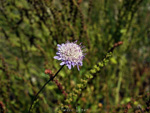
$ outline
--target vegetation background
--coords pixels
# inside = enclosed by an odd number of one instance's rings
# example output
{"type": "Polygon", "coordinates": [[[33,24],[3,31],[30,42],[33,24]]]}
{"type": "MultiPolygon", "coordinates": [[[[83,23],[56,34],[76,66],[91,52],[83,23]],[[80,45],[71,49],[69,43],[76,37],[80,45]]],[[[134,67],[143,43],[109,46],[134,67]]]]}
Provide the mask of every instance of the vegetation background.
{"type": "MultiPolygon", "coordinates": [[[[113,56],[107,66],[99,73],[97,73],[97,77],[90,82],[87,87],[82,93],[78,101],[70,104],[80,113],[82,108],[86,112],[90,113],[107,112],[111,113],[113,112],[117,113],[130,112],[142,113],[148,111],[150,107],[150,25],[150,0],[0,0],[0,113],[27,113],[33,98],[45,82],[49,79],[49,75],[44,73],[46,69],[50,69],[53,74],[60,68],[60,61],[54,60],[57,49],[57,44],[65,43],[67,40],[72,42],[73,41],[78,40],[78,44],[81,43],[87,48],[87,53],[79,72],[76,67],[70,70],[66,67],[64,67],[56,78],[62,86],[66,93],[71,93],[73,89],[90,69],[100,60],[103,58],[109,49],[114,44],[120,41],[124,41],[123,45],[114,50],[113,56]]],[[[38,99],[33,108],[33,113],[51,113],[56,112],[60,105],[64,103],[65,96],[62,93],[56,82],[50,82],[40,94],[38,99]]]]}

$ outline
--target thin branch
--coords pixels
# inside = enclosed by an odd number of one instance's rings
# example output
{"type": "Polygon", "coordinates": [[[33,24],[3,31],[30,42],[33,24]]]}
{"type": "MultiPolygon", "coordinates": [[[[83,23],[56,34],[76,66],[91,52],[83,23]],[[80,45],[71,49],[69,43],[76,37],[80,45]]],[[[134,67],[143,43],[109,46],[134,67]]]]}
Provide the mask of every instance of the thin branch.
{"type": "Polygon", "coordinates": [[[57,76],[60,71],[64,66],[65,65],[61,66],[61,67],[56,73],[53,77],[52,75],[51,77],[42,87],[35,96],[29,109],[28,113],[30,113],[31,110],[34,103],[34,101],[36,101],[39,94],[45,87],[50,81],[54,81],[52,80],[57,76]]]}

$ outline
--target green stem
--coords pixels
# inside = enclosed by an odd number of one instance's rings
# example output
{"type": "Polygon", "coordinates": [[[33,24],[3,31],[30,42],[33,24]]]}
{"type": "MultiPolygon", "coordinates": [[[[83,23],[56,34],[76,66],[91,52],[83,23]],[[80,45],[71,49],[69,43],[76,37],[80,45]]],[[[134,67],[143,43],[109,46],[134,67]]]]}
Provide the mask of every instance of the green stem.
{"type": "Polygon", "coordinates": [[[60,71],[64,66],[64,64],[56,73],[54,76],[50,77],[50,78],[42,87],[35,96],[29,109],[28,113],[30,113],[31,110],[34,103],[34,100],[35,102],[39,94],[49,82],[53,80],[58,74],[60,71]]]}
{"type": "Polygon", "coordinates": [[[118,104],[119,100],[119,94],[121,86],[122,78],[122,72],[119,72],[119,78],[116,91],[116,96],[115,103],[118,104]]]}

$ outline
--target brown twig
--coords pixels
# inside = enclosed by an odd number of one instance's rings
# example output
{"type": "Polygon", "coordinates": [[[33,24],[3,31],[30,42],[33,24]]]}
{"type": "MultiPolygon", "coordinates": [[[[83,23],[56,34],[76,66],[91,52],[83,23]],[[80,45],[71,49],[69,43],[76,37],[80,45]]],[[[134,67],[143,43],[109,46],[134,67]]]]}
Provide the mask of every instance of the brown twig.
{"type": "MultiPolygon", "coordinates": [[[[53,80],[55,84],[56,84],[58,88],[62,93],[65,97],[66,98],[67,98],[67,94],[68,95],[64,89],[64,88],[61,83],[57,80],[53,79],[55,80],[53,80]]],[[[46,69],[45,72],[46,75],[47,73],[50,77],[54,75],[53,74],[51,70],[50,69],[46,69]]]]}
{"type": "Polygon", "coordinates": [[[58,88],[62,93],[65,97],[66,98],[67,98],[67,94],[68,95],[64,89],[61,83],[60,84],[58,80],[53,80],[56,84],[58,88]]]}
{"type": "Polygon", "coordinates": [[[0,113],[5,113],[5,107],[2,101],[0,101],[0,113]]]}

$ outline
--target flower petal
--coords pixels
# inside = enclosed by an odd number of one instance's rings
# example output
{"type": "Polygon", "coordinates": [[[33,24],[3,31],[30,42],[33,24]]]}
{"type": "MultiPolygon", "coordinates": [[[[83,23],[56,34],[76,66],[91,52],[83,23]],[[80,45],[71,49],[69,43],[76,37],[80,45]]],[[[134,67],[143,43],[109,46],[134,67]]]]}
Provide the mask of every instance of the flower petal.
{"type": "Polygon", "coordinates": [[[59,47],[61,47],[61,45],[59,44],[56,45],[59,47]]]}
{"type": "Polygon", "coordinates": [[[77,65],[78,71],[80,71],[79,66],[80,65],[77,65]]]}
{"type": "Polygon", "coordinates": [[[75,66],[75,62],[72,62],[73,68],[75,66]]]}
{"type": "Polygon", "coordinates": [[[71,64],[67,64],[68,68],[71,69],[71,64]]]}
{"type": "Polygon", "coordinates": [[[60,62],[60,65],[64,65],[65,63],[66,62],[62,62],[61,64],[60,62]]]}
{"type": "Polygon", "coordinates": [[[58,56],[54,56],[54,59],[60,60],[62,59],[58,56]]]}

